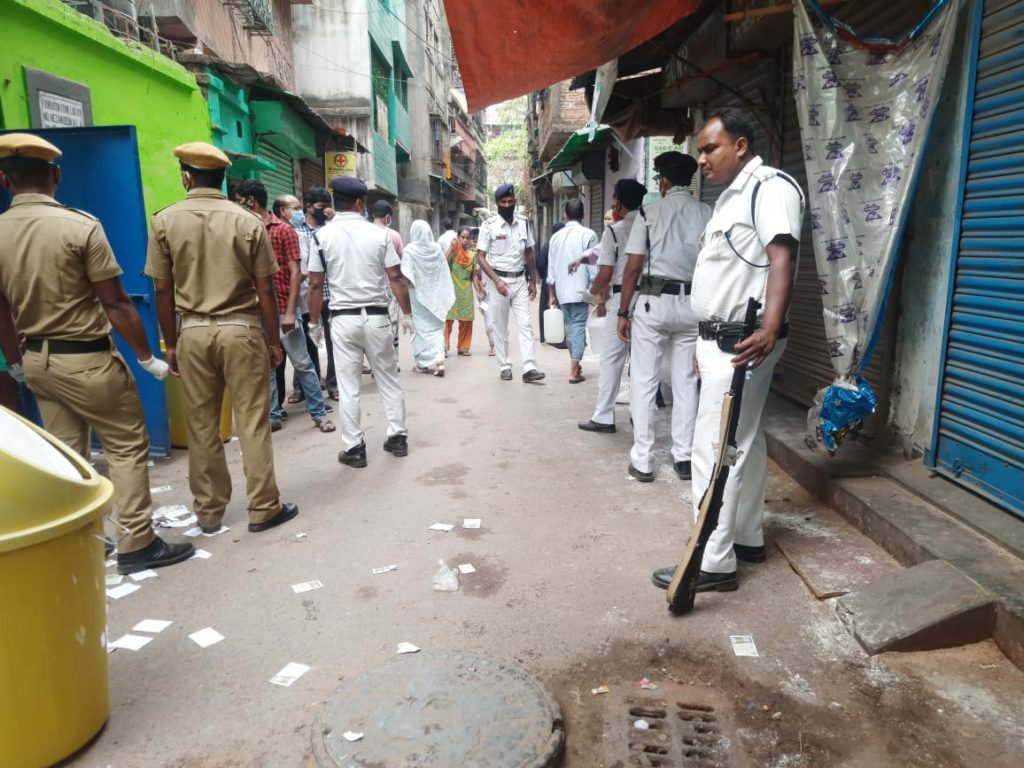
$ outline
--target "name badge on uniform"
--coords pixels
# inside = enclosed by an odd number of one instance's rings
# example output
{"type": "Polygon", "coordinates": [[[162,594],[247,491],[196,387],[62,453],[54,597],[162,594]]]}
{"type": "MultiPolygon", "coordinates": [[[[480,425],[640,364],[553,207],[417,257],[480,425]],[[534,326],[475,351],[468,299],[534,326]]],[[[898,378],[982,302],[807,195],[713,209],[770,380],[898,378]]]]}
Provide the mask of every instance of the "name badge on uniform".
{"type": "Polygon", "coordinates": [[[501,234],[503,235],[499,235],[494,238],[496,240],[504,240],[508,239],[507,235],[501,234]]]}

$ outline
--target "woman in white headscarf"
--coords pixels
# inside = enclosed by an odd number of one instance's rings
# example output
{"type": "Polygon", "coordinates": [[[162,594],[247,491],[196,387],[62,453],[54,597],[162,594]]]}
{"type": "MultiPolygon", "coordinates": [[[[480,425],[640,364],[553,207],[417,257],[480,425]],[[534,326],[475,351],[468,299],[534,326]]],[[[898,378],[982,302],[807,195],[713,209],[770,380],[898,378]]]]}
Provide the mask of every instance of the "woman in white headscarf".
{"type": "Polygon", "coordinates": [[[422,220],[417,220],[411,226],[411,241],[405,245],[402,258],[401,271],[411,285],[410,298],[416,330],[412,343],[416,371],[423,373],[433,372],[435,376],[444,376],[444,333],[445,321],[456,298],[447,262],[441,249],[437,244],[429,224],[422,220]]]}

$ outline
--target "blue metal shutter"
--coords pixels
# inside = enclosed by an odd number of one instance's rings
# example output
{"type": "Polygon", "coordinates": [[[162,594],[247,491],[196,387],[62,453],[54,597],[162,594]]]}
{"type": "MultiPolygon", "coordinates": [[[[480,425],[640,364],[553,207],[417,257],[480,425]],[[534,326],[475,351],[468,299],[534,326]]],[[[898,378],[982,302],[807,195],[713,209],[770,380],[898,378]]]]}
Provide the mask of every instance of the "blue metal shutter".
{"type": "Polygon", "coordinates": [[[938,415],[936,450],[932,458],[937,469],[1024,517],[1024,76],[1024,1],[985,0],[974,92],[968,159],[938,415]]]}

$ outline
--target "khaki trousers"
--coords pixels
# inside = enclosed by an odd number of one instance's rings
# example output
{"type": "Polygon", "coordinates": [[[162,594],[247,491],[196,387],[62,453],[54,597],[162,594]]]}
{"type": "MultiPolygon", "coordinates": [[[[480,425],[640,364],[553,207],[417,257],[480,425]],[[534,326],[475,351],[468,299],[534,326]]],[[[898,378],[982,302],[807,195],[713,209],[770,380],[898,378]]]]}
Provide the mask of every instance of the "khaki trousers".
{"type": "Polygon", "coordinates": [[[220,433],[220,416],[225,387],[230,391],[236,428],[242,453],[250,523],[266,522],[281,510],[280,496],[275,477],[269,413],[270,404],[268,348],[261,327],[235,324],[218,325],[216,318],[207,325],[184,327],[179,336],[176,352],[186,406],[189,447],[190,488],[194,497],[194,510],[202,526],[213,527],[220,524],[231,496],[232,488],[220,433]]]}
{"type": "Polygon", "coordinates": [[[42,352],[26,351],[24,358],[24,371],[27,383],[37,400],[45,429],[88,460],[90,455],[89,437],[91,428],[100,439],[109,467],[110,478],[114,487],[114,503],[120,528],[117,545],[118,552],[124,554],[139,550],[150,544],[155,536],[151,522],[151,499],[148,466],[149,443],[141,404],[134,379],[120,355],[109,351],[78,354],[49,355],[45,343],[42,352]]]}

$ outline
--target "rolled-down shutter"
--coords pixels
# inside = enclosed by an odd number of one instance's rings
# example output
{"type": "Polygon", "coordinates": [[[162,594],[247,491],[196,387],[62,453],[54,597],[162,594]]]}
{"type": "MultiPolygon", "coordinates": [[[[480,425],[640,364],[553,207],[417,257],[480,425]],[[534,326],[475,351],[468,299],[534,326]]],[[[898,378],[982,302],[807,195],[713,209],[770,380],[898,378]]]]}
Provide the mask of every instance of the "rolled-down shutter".
{"type": "Polygon", "coordinates": [[[1024,516],[1024,279],[1024,78],[1024,20],[1020,2],[989,0],[985,4],[975,86],[967,172],[941,391],[935,459],[936,469],[988,495],[1018,515],[1024,516]]]}
{"type": "Polygon", "coordinates": [[[261,181],[267,189],[270,204],[278,196],[284,194],[295,194],[294,159],[288,154],[267,141],[260,138],[257,143],[257,151],[259,155],[275,164],[276,168],[272,170],[261,170],[259,175],[261,181]]]}

